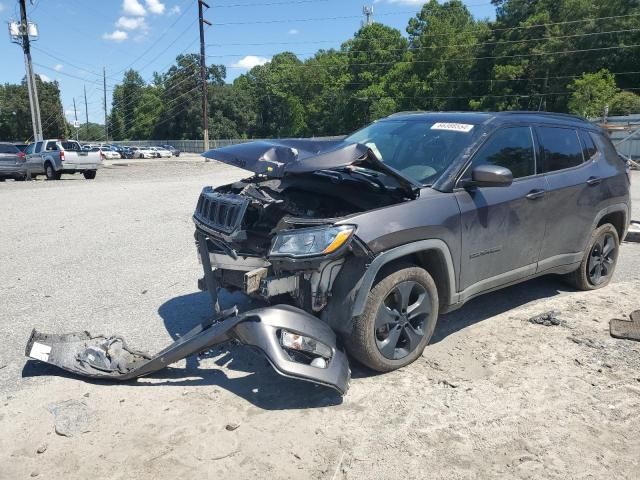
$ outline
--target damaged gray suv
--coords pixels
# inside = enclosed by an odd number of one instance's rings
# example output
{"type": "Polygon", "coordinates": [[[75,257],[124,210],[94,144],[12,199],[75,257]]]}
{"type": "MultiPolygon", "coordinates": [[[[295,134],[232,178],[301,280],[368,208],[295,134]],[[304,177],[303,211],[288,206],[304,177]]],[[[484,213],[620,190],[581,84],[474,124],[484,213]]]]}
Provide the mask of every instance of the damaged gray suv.
{"type": "MultiPolygon", "coordinates": [[[[603,131],[576,116],[523,112],[496,113],[411,113],[391,115],[339,141],[301,140],[258,141],[207,151],[206,157],[253,172],[253,176],[229,185],[203,188],[193,217],[197,247],[205,272],[198,286],[210,293],[215,309],[215,320],[202,325],[153,358],[137,355],[104,338],[95,349],[84,339],[55,338],[62,343],[76,341],[76,356],[85,360],[70,366],[66,360],[47,357],[47,361],[84,375],[129,379],[156,370],[186,355],[231,339],[260,349],[280,374],[330,386],[343,393],[347,390],[350,369],[341,345],[357,360],[376,371],[386,372],[405,366],[420,357],[434,331],[439,314],[452,311],[478,295],[542,275],[563,274],[577,289],[590,290],[606,286],[614,273],[621,239],[625,236],[630,214],[629,171],[603,131]],[[240,313],[235,305],[222,309],[219,290],[239,291],[258,302],[261,307],[240,313]]],[[[34,331],[27,352],[56,342],[34,331]]]]}
{"type": "Polygon", "coordinates": [[[501,113],[423,113],[397,114],[372,124],[339,142],[295,140],[247,143],[205,152],[206,157],[255,172],[254,176],[230,185],[203,189],[194,216],[198,241],[212,268],[209,288],[236,290],[270,303],[294,305],[328,326],[339,335],[351,355],[373,370],[388,371],[407,365],[420,356],[433,333],[439,314],[453,310],[478,295],[544,274],[565,274],[578,289],[595,289],[606,285],[614,272],[620,240],[624,237],[629,217],[629,174],[605,133],[585,121],[565,114],[501,113]]]}

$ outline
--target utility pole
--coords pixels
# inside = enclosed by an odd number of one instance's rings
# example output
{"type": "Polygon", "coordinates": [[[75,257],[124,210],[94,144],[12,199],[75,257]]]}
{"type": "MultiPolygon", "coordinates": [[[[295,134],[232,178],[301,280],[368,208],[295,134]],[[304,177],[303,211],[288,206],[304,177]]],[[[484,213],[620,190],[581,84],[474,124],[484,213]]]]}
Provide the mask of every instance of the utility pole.
{"type": "Polygon", "coordinates": [[[203,4],[207,9],[210,6],[202,0],[198,0],[199,27],[200,39],[200,71],[202,91],[202,121],[204,150],[209,150],[209,137],[208,114],[207,85],[206,59],[205,50],[204,23],[210,26],[213,25],[207,20],[203,18],[203,4]]]}
{"type": "Polygon", "coordinates": [[[74,112],[74,128],[76,132],[76,141],[80,140],[79,139],[79,127],[77,115],[77,111],[76,106],[75,97],[73,98],[74,112]]]}
{"type": "Polygon", "coordinates": [[[36,80],[33,69],[30,48],[30,42],[37,39],[38,34],[36,25],[28,22],[26,8],[26,0],[19,0],[20,10],[20,23],[14,22],[9,22],[9,29],[12,42],[19,44],[22,48],[24,53],[26,73],[26,80],[29,97],[34,141],[39,141],[43,140],[41,119],[36,80]]]}
{"type": "Polygon", "coordinates": [[[84,96],[85,106],[86,122],[85,126],[86,136],[86,140],[90,140],[89,137],[89,125],[88,106],[86,92],[86,85],[84,85],[84,96]]]}
{"type": "Polygon", "coordinates": [[[103,69],[103,90],[104,94],[103,98],[104,104],[104,113],[105,123],[104,127],[105,131],[105,141],[108,142],[108,129],[107,110],[107,106],[106,85],[106,70],[104,66],[103,69]]]}
{"type": "Polygon", "coordinates": [[[365,17],[362,22],[362,26],[369,26],[373,24],[373,6],[363,6],[362,8],[362,12],[365,17]]]}

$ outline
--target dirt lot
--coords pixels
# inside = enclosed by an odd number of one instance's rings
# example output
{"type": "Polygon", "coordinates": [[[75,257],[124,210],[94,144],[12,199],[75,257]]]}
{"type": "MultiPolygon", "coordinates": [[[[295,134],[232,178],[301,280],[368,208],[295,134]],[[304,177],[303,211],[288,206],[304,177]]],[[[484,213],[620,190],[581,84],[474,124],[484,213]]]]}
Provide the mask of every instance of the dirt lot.
{"type": "MultiPolygon", "coordinates": [[[[609,318],[623,318],[640,306],[640,244],[624,243],[614,284],[594,293],[575,292],[553,277],[540,279],[476,299],[457,312],[441,318],[432,344],[420,360],[400,371],[379,376],[354,365],[350,392],[343,399],[327,389],[278,377],[260,355],[241,347],[221,348],[143,380],[125,384],[105,384],[68,377],[37,362],[25,362],[23,350],[31,328],[52,332],[83,330],[123,334],[133,346],[156,351],[209,315],[208,297],[195,289],[200,270],[194,249],[190,216],[201,186],[238,179],[242,172],[212,163],[153,163],[102,169],[94,182],[73,176],[59,182],[1,183],[0,193],[0,419],[0,478],[92,479],[243,478],[383,479],[400,478],[482,479],[491,478],[638,478],[640,463],[640,343],[612,339],[608,332],[609,318]],[[557,309],[560,325],[546,326],[529,323],[530,316],[557,309]]],[[[640,206],[640,175],[635,174],[634,197],[640,206]]]]}

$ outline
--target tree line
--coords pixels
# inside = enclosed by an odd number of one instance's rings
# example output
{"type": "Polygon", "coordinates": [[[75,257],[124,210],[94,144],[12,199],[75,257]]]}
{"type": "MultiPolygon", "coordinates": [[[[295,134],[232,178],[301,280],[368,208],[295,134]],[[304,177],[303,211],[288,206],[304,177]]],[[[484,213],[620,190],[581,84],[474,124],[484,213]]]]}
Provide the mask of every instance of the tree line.
{"type": "MultiPolygon", "coordinates": [[[[589,117],[599,117],[607,107],[610,115],[640,113],[640,29],[640,0],[491,0],[496,9],[496,20],[476,19],[460,0],[451,0],[441,4],[431,0],[408,22],[405,33],[377,22],[361,28],[337,49],[320,50],[304,60],[295,52],[282,52],[227,84],[224,65],[212,65],[207,68],[210,138],[257,138],[344,134],[398,110],[537,110],[575,113],[589,117]]],[[[154,74],[152,82],[146,82],[136,70],[127,70],[121,83],[115,86],[108,127],[112,139],[202,139],[199,56],[185,53],[166,72],[154,74]]]]}

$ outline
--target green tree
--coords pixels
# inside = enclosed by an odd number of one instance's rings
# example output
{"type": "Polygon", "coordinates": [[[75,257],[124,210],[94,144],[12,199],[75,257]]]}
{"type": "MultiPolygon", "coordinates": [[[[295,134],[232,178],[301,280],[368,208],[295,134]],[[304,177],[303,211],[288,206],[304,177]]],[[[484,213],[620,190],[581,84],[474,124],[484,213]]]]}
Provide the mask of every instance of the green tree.
{"type": "Polygon", "coordinates": [[[611,115],[628,115],[640,113],[640,95],[627,91],[622,91],[618,93],[611,99],[609,113],[611,115]]]}
{"type": "Polygon", "coordinates": [[[133,138],[133,131],[137,121],[135,112],[142,99],[142,94],[146,84],[144,80],[140,74],[134,70],[130,69],[124,73],[123,82],[114,88],[112,103],[112,108],[109,123],[111,135],[114,139],[120,140],[133,138]]]}
{"type": "Polygon", "coordinates": [[[590,74],[584,74],[579,78],[575,79],[568,87],[572,93],[568,103],[569,111],[583,116],[587,118],[595,118],[603,115],[605,107],[609,105],[612,100],[617,93],[617,89],[614,76],[608,71],[603,69],[596,73],[590,74]]]}

